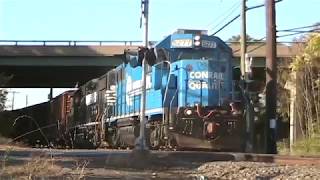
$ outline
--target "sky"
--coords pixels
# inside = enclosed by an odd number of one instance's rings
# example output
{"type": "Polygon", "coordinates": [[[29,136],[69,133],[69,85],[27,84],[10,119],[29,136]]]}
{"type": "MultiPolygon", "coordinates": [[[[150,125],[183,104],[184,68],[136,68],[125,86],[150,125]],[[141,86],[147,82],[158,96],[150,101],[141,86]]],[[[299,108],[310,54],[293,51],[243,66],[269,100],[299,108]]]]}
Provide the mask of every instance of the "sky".
{"type": "MultiPolygon", "coordinates": [[[[140,27],[140,0],[0,0],[0,40],[115,40],[142,40],[142,30],[140,27]]],[[[241,0],[150,0],[149,29],[149,39],[156,42],[179,28],[198,29],[206,29],[211,34],[217,30],[232,18],[240,13],[240,8],[241,0]]],[[[278,30],[288,29],[296,27],[311,25],[320,21],[320,16],[316,14],[320,8],[320,0],[284,0],[276,4],[276,22],[278,30]]],[[[265,8],[259,8],[247,12],[247,34],[257,39],[265,37],[266,31],[265,12],[265,8]]],[[[26,103],[26,95],[28,95],[28,105],[34,104],[47,100],[49,89],[40,89],[36,90],[28,89],[11,89],[11,91],[17,91],[15,99],[15,108],[25,107],[26,103]]],[[[226,40],[232,36],[240,34],[240,18],[229,26],[217,34],[221,39],[226,40]]],[[[263,4],[265,0],[247,0],[247,7],[263,4]]],[[[291,36],[284,38],[279,38],[278,41],[290,41],[294,38],[291,36]]],[[[54,92],[58,94],[66,89],[55,89],[54,92]]],[[[8,97],[9,101],[12,97],[10,93],[8,97]]]]}

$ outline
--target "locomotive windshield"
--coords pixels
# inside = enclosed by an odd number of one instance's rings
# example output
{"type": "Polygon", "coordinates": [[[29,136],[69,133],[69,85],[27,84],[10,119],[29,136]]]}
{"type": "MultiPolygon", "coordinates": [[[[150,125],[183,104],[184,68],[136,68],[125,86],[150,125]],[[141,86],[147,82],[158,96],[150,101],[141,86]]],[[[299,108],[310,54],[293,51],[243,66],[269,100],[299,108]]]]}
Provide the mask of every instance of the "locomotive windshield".
{"type": "Polygon", "coordinates": [[[175,53],[175,57],[172,58],[176,61],[183,59],[189,59],[198,60],[196,59],[205,60],[214,60],[214,53],[212,49],[180,49],[175,53]]]}

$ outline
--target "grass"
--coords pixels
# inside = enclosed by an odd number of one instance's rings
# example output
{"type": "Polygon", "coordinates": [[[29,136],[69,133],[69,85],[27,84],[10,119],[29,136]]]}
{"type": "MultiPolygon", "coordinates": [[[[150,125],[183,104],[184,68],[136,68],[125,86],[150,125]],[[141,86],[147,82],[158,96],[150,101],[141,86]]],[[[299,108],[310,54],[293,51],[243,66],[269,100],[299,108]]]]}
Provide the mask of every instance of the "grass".
{"type": "Polygon", "coordinates": [[[320,141],[319,137],[312,137],[314,138],[310,138],[302,140],[301,140],[297,142],[293,145],[293,153],[297,155],[320,155],[320,141]]]}
{"type": "Polygon", "coordinates": [[[292,151],[290,152],[289,142],[287,139],[283,141],[277,143],[278,150],[279,154],[301,155],[320,155],[320,138],[318,137],[315,137],[311,138],[298,140],[292,147],[292,151]]]}
{"type": "Polygon", "coordinates": [[[11,142],[11,139],[4,137],[0,135],[0,144],[3,145],[7,144],[11,142]]]}
{"type": "Polygon", "coordinates": [[[59,176],[61,175],[62,169],[61,167],[54,164],[54,160],[50,158],[41,156],[35,156],[33,157],[29,160],[21,164],[21,162],[14,162],[14,160],[10,158],[9,154],[12,149],[8,150],[7,150],[2,159],[2,167],[0,177],[1,180],[1,177],[8,179],[34,179],[38,177],[42,177],[59,176]]]}
{"type": "Polygon", "coordinates": [[[289,139],[284,139],[282,140],[277,142],[277,149],[278,153],[282,155],[286,155],[290,154],[290,152],[289,139]]]}
{"type": "Polygon", "coordinates": [[[7,151],[9,152],[5,154],[2,159],[2,167],[0,170],[0,179],[25,179],[29,180],[36,179],[64,179],[77,180],[84,179],[86,174],[86,168],[88,164],[88,161],[80,162],[76,162],[74,167],[70,168],[64,168],[56,163],[57,159],[41,155],[34,156],[30,159],[22,163],[20,162],[14,162],[14,159],[11,159],[9,155],[10,150],[7,151]]]}

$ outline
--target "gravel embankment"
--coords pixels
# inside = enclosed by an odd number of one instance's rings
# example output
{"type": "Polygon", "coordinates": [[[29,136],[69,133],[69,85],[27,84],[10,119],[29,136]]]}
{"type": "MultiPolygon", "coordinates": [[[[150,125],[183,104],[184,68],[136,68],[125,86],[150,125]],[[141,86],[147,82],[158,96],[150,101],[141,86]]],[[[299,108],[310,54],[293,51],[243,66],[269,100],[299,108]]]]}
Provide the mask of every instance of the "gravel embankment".
{"type": "Polygon", "coordinates": [[[206,163],[202,165],[196,170],[195,175],[204,179],[259,179],[263,180],[270,179],[315,179],[320,179],[320,165],[311,166],[291,165],[281,165],[270,163],[243,162],[209,162],[211,163],[206,163]]]}

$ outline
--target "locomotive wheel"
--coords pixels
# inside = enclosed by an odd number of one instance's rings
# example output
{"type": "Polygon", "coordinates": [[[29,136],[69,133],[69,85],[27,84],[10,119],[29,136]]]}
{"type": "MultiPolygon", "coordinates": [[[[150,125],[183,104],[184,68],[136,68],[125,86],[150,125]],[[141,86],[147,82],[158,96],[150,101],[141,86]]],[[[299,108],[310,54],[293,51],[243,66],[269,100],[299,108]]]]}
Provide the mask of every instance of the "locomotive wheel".
{"type": "Polygon", "coordinates": [[[150,140],[150,145],[149,143],[150,148],[155,150],[158,149],[159,149],[160,144],[160,140],[158,130],[156,129],[152,130],[151,129],[150,137],[149,142],[150,140]]]}
{"type": "Polygon", "coordinates": [[[101,144],[101,139],[99,135],[100,134],[96,132],[91,139],[92,148],[97,149],[101,144]]]}
{"type": "Polygon", "coordinates": [[[120,146],[120,135],[118,130],[116,129],[115,128],[111,134],[110,138],[109,139],[110,145],[112,148],[116,148],[120,146]]]}

